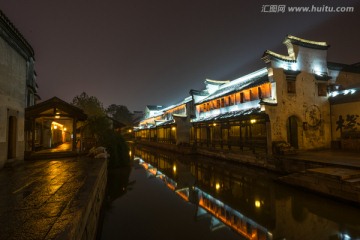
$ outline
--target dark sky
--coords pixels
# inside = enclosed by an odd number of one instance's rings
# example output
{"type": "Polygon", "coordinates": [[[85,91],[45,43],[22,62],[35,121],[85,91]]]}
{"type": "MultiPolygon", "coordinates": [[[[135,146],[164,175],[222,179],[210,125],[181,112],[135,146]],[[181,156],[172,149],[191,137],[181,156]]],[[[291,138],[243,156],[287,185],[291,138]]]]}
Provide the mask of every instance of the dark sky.
{"type": "Polygon", "coordinates": [[[265,66],[261,59],[263,52],[268,49],[286,54],[286,49],[282,42],[285,36],[289,34],[312,40],[328,42],[331,46],[328,52],[328,61],[350,63],[360,62],[359,46],[360,40],[360,1],[350,0],[313,1],[281,0],[244,1],[239,0],[71,0],[0,0],[0,8],[10,19],[34,48],[40,96],[45,100],[55,95],[67,101],[84,91],[98,98],[106,107],[111,103],[125,105],[131,110],[143,110],[147,104],[169,105],[187,97],[190,89],[203,89],[204,79],[231,80],[265,66]],[[350,6],[355,8],[354,13],[261,13],[263,4],[294,6],[350,6]]]}

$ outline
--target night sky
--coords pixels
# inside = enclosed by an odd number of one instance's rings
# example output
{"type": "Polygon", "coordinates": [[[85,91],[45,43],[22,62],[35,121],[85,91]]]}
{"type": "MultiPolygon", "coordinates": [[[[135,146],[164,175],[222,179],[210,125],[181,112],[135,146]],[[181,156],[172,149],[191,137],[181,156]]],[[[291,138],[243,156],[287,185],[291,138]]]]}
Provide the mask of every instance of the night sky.
{"type": "Polygon", "coordinates": [[[127,106],[131,111],[144,109],[147,104],[169,105],[177,102],[188,96],[189,89],[203,89],[205,78],[217,80],[231,80],[265,66],[261,58],[263,52],[267,49],[286,54],[286,47],[281,43],[287,34],[317,41],[326,41],[331,46],[328,52],[328,60],[350,64],[360,62],[359,46],[360,40],[360,2],[353,0],[322,1],[268,0],[258,1],[226,0],[45,0],[0,0],[0,8],[34,47],[39,94],[43,100],[56,96],[68,101],[83,91],[98,98],[106,106],[113,103],[127,106]],[[263,4],[295,6],[351,6],[356,9],[354,13],[261,13],[263,4]]]}

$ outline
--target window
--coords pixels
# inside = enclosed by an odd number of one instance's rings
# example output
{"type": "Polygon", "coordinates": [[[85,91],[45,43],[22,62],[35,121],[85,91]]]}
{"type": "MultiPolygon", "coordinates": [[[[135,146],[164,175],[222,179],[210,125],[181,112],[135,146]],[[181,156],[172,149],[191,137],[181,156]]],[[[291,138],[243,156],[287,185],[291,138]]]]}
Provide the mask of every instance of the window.
{"type": "Polygon", "coordinates": [[[220,107],[220,100],[218,98],[216,101],[216,108],[219,109],[220,107]]]}
{"type": "Polygon", "coordinates": [[[262,99],[262,92],[261,87],[258,87],[258,98],[261,99],[262,99]]]}
{"type": "Polygon", "coordinates": [[[318,96],[327,96],[327,84],[325,83],[318,83],[318,96]]]}
{"type": "Polygon", "coordinates": [[[287,83],[287,92],[293,94],[297,93],[296,92],[296,82],[294,81],[288,80],[287,83]]]}
{"type": "Polygon", "coordinates": [[[225,104],[224,98],[221,98],[221,106],[222,108],[226,105],[225,104]]]}
{"type": "Polygon", "coordinates": [[[240,103],[243,103],[245,100],[244,94],[242,91],[240,94],[240,103]]]}

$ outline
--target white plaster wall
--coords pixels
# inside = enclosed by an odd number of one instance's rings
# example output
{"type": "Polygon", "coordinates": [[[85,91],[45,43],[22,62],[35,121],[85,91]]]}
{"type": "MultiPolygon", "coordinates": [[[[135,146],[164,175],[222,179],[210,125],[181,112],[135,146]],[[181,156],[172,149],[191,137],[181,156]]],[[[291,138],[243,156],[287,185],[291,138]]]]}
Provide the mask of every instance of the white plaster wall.
{"type": "Polygon", "coordinates": [[[296,59],[298,67],[298,70],[305,71],[309,73],[322,73],[327,72],[327,50],[322,50],[307,48],[299,46],[293,45],[294,49],[294,50],[297,54],[297,59],[296,59]]]}
{"type": "Polygon", "coordinates": [[[351,130],[345,126],[349,126],[350,121],[347,119],[347,115],[353,115],[355,122],[354,128],[356,131],[360,131],[360,102],[358,101],[356,102],[347,103],[332,105],[331,108],[332,130],[332,139],[335,140],[340,140],[341,136],[341,131],[344,132],[351,130]],[[341,115],[343,120],[344,120],[342,128],[338,128],[338,126],[337,122],[339,121],[339,116],[341,115]]]}
{"type": "Polygon", "coordinates": [[[24,155],[24,115],[25,103],[26,81],[26,60],[8,45],[9,44],[0,37],[0,112],[0,168],[2,168],[7,159],[7,149],[8,117],[10,113],[17,117],[17,135],[16,158],[19,159],[23,159],[24,155]]]}
{"type": "Polygon", "coordinates": [[[336,78],[336,79],[335,83],[338,84],[343,85],[341,86],[345,89],[353,88],[357,88],[360,87],[360,74],[358,73],[343,72],[339,72],[336,78]]]}
{"type": "Polygon", "coordinates": [[[287,142],[287,121],[290,116],[296,116],[298,123],[298,143],[300,149],[308,149],[325,148],[330,147],[331,140],[330,127],[330,111],[329,104],[326,97],[319,97],[318,95],[316,81],[313,75],[304,71],[299,74],[296,79],[296,94],[291,94],[287,93],[287,83],[285,74],[283,73],[283,69],[275,68],[273,71],[273,78],[276,83],[276,92],[277,106],[266,106],[264,111],[269,115],[271,126],[271,135],[272,141],[283,141],[287,142]],[[320,109],[322,118],[320,126],[316,128],[312,128],[310,127],[306,130],[303,129],[303,122],[305,122],[305,113],[307,108],[312,105],[317,105],[320,109]]]}

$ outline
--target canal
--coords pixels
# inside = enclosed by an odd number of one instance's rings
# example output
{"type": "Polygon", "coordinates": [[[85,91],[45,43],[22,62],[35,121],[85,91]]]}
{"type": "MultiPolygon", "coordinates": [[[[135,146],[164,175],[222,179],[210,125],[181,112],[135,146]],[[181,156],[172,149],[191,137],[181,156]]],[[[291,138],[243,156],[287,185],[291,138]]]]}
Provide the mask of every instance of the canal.
{"type": "Polygon", "coordinates": [[[265,170],[245,166],[229,164],[219,160],[198,156],[187,156],[141,147],[132,147],[130,154],[134,160],[132,166],[109,172],[108,185],[108,193],[102,228],[101,239],[214,239],[320,239],[360,239],[360,207],[287,186],[275,181],[278,176],[265,170]]]}

